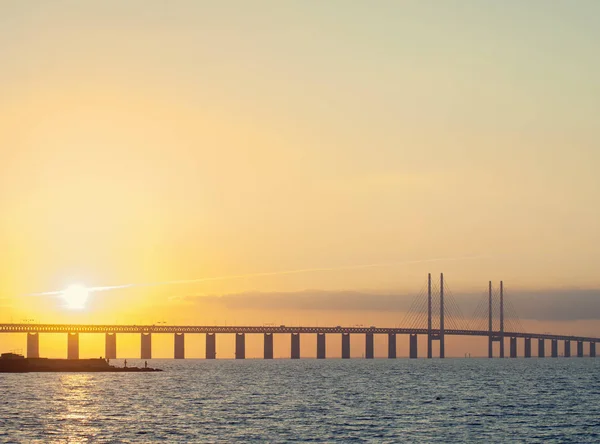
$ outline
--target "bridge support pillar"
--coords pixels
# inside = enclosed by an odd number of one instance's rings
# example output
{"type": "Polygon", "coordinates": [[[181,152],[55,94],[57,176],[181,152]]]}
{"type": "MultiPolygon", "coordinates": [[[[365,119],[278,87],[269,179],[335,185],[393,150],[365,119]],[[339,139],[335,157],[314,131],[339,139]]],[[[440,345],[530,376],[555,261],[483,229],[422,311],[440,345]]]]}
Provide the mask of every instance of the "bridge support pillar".
{"type": "Polygon", "coordinates": [[[556,339],[552,339],[551,342],[551,357],[555,358],[558,357],[558,342],[556,339]]]}
{"type": "Polygon", "coordinates": [[[115,359],[117,358],[116,347],[116,333],[112,332],[107,332],[105,335],[105,358],[108,359],[115,359]]]}
{"type": "Polygon", "coordinates": [[[366,333],[365,354],[366,359],[373,359],[374,357],[374,337],[373,333],[366,333]]]}
{"type": "Polygon", "coordinates": [[[525,358],[531,358],[531,338],[525,338],[524,341],[524,354],[525,358]]]}
{"type": "Polygon", "coordinates": [[[152,359],[152,338],[151,333],[141,333],[141,359],[152,359]]]}
{"type": "Polygon", "coordinates": [[[515,337],[510,337],[510,358],[517,358],[518,354],[517,349],[517,338],[515,337]]]}
{"type": "Polygon", "coordinates": [[[414,359],[418,358],[418,338],[416,334],[410,334],[409,337],[409,358],[414,359]]]}
{"type": "Polygon", "coordinates": [[[596,356],[596,343],[594,342],[590,342],[590,354],[589,352],[590,357],[595,358],[596,356]]]}
{"type": "Polygon", "coordinates": [[[428,334],[427,347],[427,358],[432,358],[433,352],[433,347],[432,342],[433,344],[433,339],[431,334],[428,334]]]}
{"type": "Polygon", "coordinates": [[[70,359],[79,359],[79,337],[78,333],[68,333],[68,343],[67,358],[70,359]]]}
{"type": "Polygon", "coordinates": [[[317,333],[317,359],[326,359],[326,334],[324,333],[317,333]]]}
{"type": "Polygon", "coordinates": [[[271,333],[264,333],[264,359],[273,359],[273,334],[271,333]]]}
{"type": "Polygon", "coordinates": [[[565,340],[564,343],[564,357],[569,358],[571,355],[571,351],[570,342],[569,340],[565,340]]]}
{"type": "Polygon", "coordinates": [[[208,359],[216,359],[216,334],[214,333],[207,333],[206,336],[206,345],[205,358],[208,359]]]}
{"type": "Polygon", "coordinates": [[[35,332],[27,333],[27,358],[39,358],[39,333],[35,332]]]}
{"type": "Polygon", "coordinates": [[[185,357],[185,337],[184,333],[175,333],[174,336],[174,358],[177,359],[184,359],[185,357]]]}
{"type": "Polygon", "coordinates": [[[235,359],[245,359],[245,334],[243,333],[236,333],[235,348],[235,359]]]}
{"type": "Polygon", "coordinates": [[[544,339],[540,339],[542,338],[538,339],[538,357],[542,358],[545,357],[545,343],[544,339]]]}
{"type": "Polygon", "coordinates": [[[349,359],[350,357],[350,334],[348,333],[342,333],[342,359],[349,359]]]}
{"type": "Polygon", "coordinates": [[[394,333],[389,333],[388,336],[388,358],[391,359],[395,359],[397,355],[396,352],[396,347],[397,349],[396,342],[396,334],[394,333]]]}
{"type": "Polygon", "coordinates": [[[291,359],[300,359],[300,333],[292,333],[291,336],[291,359]]]}
{"type": "Polygon", "coordinates": [[[584,346],[583,341],[577,341],[577,357],[583,357],[584,355],[584,346]]]}

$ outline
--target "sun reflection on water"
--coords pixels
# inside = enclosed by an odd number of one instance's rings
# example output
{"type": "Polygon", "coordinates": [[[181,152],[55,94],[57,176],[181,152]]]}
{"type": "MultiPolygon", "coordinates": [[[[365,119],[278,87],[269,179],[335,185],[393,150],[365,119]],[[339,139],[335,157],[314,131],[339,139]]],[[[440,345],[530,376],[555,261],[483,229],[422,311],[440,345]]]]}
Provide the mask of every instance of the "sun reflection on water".
{"type": "Polygon", "coordinates": [[[55,419],[60,426],[60,430],[47,430],[58,439],[54,440],[49,442],[59,442],[82,443],[93,441],[101,431],[100,423],[101,417],[98,406],[95,375],[74,373],[59,375],[59,387],[53,400],[60,409],[55,409],[56,415],[55,419]]]}

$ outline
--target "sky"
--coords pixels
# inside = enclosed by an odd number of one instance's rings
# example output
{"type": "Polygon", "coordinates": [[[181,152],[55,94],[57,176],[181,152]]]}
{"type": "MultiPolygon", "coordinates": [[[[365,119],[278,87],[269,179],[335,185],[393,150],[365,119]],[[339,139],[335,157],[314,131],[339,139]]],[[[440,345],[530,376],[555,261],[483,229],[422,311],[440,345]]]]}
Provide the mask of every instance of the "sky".
{"type": "Polygon", "coordinates": [[[593,0],[567,1],[307,1],[29,1],[5,0],[0,9],[0,322],[34,322],[204,323],[352,323],[394,325],[402,320],[404,304],[422,289],[428,272],[444,272],[455,294],[479,296],[490,280],[503,280],[531,327],[595,334],[600,326],[600,246],[597,166],[600,161],[600,92],[599,3],[593,0]],[[132,288],[94,293],[85,311],[67,311],[56,296],[28,296],[33,293],[61,290],[76,282],[91,287],[242,275],[190,284],[132,288]],[[376,310],[382,294],[398,296],[401,305],[376,310]],[[363,294],[359,308],[339,299],[347,291],[363,294]],[[306,291],[314,295],[309,309],[298,308],[306,291]],[[530,310],[532,296],[549,310],[530,310]],[[266,298],[249,303],[248,294],[268,294],[266,298]],[[286,271],[335,268],[335,270],[290,273],[286,271]]]}

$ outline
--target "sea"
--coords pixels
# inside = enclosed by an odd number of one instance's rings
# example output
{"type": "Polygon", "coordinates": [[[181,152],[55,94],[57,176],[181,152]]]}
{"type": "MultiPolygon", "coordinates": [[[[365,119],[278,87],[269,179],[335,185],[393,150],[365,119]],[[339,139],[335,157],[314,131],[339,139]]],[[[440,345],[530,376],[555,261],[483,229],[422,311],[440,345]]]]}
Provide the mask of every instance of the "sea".
{"type": "MultiPolygon", "coordinates": [[[[289,360],[150,360],[147,365],[164,369],[159,373],[54,373],[0,374],[0,442],[31,443],[144,443],[158,441],[171,443],[318,442],[371,443],[435,443],[496,442],[591,443],[600,442],[600,359],[584,358],[462,359],[289,360]]],[[[128,366],[143,366],[143,361],[130,359],[128,366]]]]}

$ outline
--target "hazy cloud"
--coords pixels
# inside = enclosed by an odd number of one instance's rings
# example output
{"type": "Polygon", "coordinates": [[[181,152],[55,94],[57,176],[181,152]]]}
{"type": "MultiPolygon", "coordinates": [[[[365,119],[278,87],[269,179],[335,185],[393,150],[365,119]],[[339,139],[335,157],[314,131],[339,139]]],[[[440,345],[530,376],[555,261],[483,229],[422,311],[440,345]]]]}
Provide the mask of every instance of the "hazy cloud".
{"type": "MultiPolygon", "coordinates": [[[[414,295],[402,294],[347,291],[306,290],[298,292],[251,292],[235,294],[213,295],[191,295],[172,298],[186,304],[217,304],[229,309],[281,310],[350,311],[393,312],[407,312],[415,299],[414,295]]],[[[600,319],[600,289],[565,289],[561,290],[511,292],[506,298],[507,303],[512,304],[519,318],[523,319],[557,321],[589,320],[600,319]]],[[[464,294],[452,296],[465,317],[471,318],[479,304],[486,304],[486,296],[479,294],[464,294]]]]}

